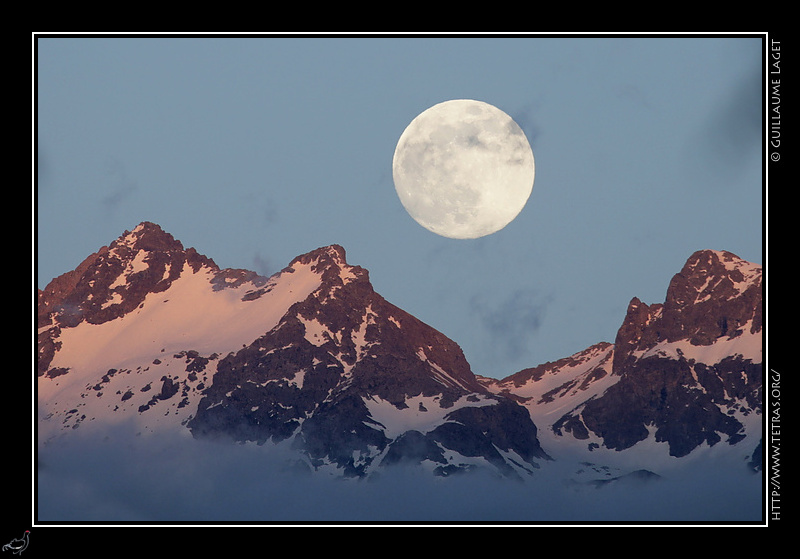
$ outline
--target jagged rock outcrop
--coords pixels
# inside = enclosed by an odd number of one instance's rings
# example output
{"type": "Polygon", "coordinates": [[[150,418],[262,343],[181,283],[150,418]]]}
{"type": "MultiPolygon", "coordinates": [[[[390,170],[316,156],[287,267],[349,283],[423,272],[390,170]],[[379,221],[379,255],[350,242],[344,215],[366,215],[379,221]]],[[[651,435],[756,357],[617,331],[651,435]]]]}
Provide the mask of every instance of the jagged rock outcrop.
{"type": "Polygon", "coordinates": [[[748,437],[751,452],[759,442],[763,395],[762,322],[762,267],[745,261],[728,252],[705,250],[692,254],[680,272],[672,278],[663,304],[647,305],[634,296],[613,344],[601,343],[571,357],[518,372],[500,381],[483,381],[488,388],[524,402],[541,432],[549,439],[545,449],[562,441],[582,441],[589,452],[601,448],[622,452],[646,440],[666,444],[670,457],[684,457],[702,445],[711,447],[721,442],[734,446],[748,437]]]}
{"type": "Polygon", "coordinates": [[[61,275],[38,292],[37,323],[40,329],[39,338],[38,374],[42,375],[47,371],[57,346],[57,339],[61,329],[73,327],[81,323],[100,324],[125,316],[141,305],[147,295],[166,291],[179,276],[185,265],[195,271],[202,267],[219,270],[213,261],[199,254],[192,248],[185,250],[181,243],[154,223],[144,222],[131,232],[125,232],[120,238],[88,257],[74,270],[61,275]]]}

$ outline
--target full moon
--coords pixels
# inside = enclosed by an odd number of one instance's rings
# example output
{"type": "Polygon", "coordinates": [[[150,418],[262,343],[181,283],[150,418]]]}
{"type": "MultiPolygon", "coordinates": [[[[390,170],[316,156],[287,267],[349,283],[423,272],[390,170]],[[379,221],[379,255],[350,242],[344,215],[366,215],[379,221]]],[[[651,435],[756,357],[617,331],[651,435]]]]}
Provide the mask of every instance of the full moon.
{"type": "Polygon", "coordinates": [[[524,132],[505,112],[485,102],[459,99],[448,101],[433,106],[414,118],[399,138],[393,158],[393,179],[398,196],[409,215],[423,227],[441,236],[458,239],[473,239],[497,232],[514,220],[523,209],[532,191],[535,171],[533,154],[524,132]]]}

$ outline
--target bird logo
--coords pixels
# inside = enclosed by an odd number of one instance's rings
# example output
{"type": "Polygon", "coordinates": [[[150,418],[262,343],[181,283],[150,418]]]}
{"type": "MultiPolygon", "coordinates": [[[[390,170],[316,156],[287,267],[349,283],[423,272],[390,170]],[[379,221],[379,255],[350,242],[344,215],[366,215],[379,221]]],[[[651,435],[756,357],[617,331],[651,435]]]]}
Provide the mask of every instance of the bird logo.
{"type": "Polygon", "coordinates": [[[29,537],[30,531],[26,530],[22,538],[16,538],[11,541],[3,546],[3,551],[11,551],[15,554],[20,554],[27,548],[29,541],[29,537]]]}

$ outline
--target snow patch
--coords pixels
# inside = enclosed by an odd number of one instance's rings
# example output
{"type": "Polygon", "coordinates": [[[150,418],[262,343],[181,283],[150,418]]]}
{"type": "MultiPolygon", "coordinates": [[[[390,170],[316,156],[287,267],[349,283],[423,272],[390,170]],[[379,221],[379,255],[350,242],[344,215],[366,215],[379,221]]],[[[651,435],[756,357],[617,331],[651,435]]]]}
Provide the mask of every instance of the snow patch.
{"type": "MultiPolygon", "coordinates": [[[[135,413],[139,406],[145,406],[159,390],[167,367],[172,365],[167,376],[181,382],[187,379],[185,351],[192,350],[199,356],[223,355],[249,344],[276,326],[293,304],[306,298],[321,285],[321,277],[307,265],[297,264],[293,273],[281,273],[270,279],[270,289],[258,298],[244,301],[242,296],[253,285],[243,284],[235,288],[213,290],[214,271],[206,267],[194,272],[185,264],[180,275],[165,292],[148,294],[141,306],[126,315],[102,324],[81,323],[74,327],[62,329],[55,341],[62,344],[52,359],[50,367],[68,369],[67,373],[52,378],[43,376],[37,378],[37,399],[41,417],[57,417],[75,408],[74,418],[85,416],[84,423],[100,416],[119,417],[113,410],[135,413]],[[98,390],[85,389],[97,384],[111,369],[130,372],[137,379],[131,386],[119,384],[126,375],[116,374],[98,390]],[[66,402],[67,394],[81,394],[80,401],[66,402]],[[150,383],[152,392],[142,393],[141,388],[150,383]],[[121,395],[132,393],[131,398],[121,401],[121,395]]],[[[181,399],[177,395],[154,406],[166,412],[166,402],[177,404],[181,399]]],[[[191,411],[184,406],[177,415],[181,418],[191,411]]],[[[207,363],[207,370],[216,368],[216,360],[207,363]]],[[[154,417],[153,410],[148,410],[143,416],[154,417]]],[[[137,256],[138,267],[145,261],[137,256]]],[[[301,383],[303,377],[295,377],[301,383]]]]}
{"type": "Polygon", "coordinates": [[[454,377],[447,371],[428,357],[424,348],[418,348],[416,354],[419,359],[428,364],[435,380],[446,387],[451,387],[455,386],[466,390],[470,390],[470,388],[454,377]]]}
{"type": "Polygon", "coordinates": [[[393,439],[410,430],[414,430],[424,433],[434,429],[445,421],[445,416],[457,409],[469,406],[479,407],[496,404],[496,400],[485,396],[473,394],[469,396],[462,396],[452,407],[444,408],[440,406],[440,397],[419,395],[405,398],[406,407],[401,409],[390,402],[374,395],[363,399],[371,418],[384,427],[383,431],[388,438],[393,439]]]}
{"type": "Polygon", "coordinates": [[[640,350],[633,353],[637,358],[644,358],[655,356],[676,359],[683,358],[708,365],[714,365],[726,358],[734,356],[739,356],[754,363],[761,363],[763,359],[763,339],[761,331],[752,333],[751,329],[753,324],[751,319],[743,328],[744,333],[732,338],[726,337],[718,339],[710,345],[693,345],[687,340],[681,340],[674,342],[662,342],[647,350],[640,350]]]}
{"type": "Polygon", "coordinates": [[[613,358],[613,346],[609,344],[592,348],[570,357],[567,365],[548,370],[537,380],[532,379],[520,387],[513,386],[508,383],[492,384],[487,387],[494,392],[501,393],[507,390],[517,396],[527,399],[523,404],[527,408],[532,419],[540,431],[549,431],[551,425],[565,413],[571,411],[590,398],[603,394],[606,390],[619,381],[620,377],[611,374],[611,362],[613,358]],[[607,373],[601,378],[592,378],[601,369],[607,373]]]}
{"type": "Polygon", "coordinates": [[[298,316],[305,329],[305,339],[310,343],[318,347],[323,345],[334,338],[331,333],[325,325],[315,318],[307,319],[301,316],[298,316]]]}

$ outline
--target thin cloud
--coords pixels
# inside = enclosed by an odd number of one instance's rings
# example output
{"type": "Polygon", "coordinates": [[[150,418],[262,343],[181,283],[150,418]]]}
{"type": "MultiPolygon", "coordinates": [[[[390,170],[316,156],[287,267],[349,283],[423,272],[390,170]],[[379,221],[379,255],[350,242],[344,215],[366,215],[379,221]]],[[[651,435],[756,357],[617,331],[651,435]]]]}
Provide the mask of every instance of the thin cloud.
{"type": "Polygon", "coordinates": [[[37,144],[36,165],[36,190],[37,194],[46,191],[50,183],[51,174],[50,163],[48,158],[41,146],[37,144]]]}
{"type": "Polygon", "coordinates": [[[114,157],[108,156],[104,163],[104,169],[108,182],[109,193],[101,199],[103,206],[110,211],[116,209],[138,190],[138,183],[130,178],[123,163],[114,157]]]}
{"type": "Polygon", "coordinates": [[[760,59],[753,59],[742,64],[743,70],[739,77],[725,88],[718,91],[713,107],[705,119],[701,120],[692,138],[686,146],[692,155],[687,159],[691,163],[699,163],[696,168],[705,173],[706,178],[716,178],[716,181],[703,180],[700,184],[725,183],[724,179],[735,175],[745,168],[746,163],[759,156],[762,139],[762,86],[762,69],[760,59]]]}
{"type": "Polygon", "coordinates": [[[535,150],[536,145],[541,137],[542,133],[541,127],[536,118],[537,111],[541,110],[539,101],[528,105],[510,114],[514,122],[518,125],[525,135],[531,148],[535,150]]]}
{"type": "Polygon", "coordinates": [[[756,155],[760,146],[762,117],[761,111],[762,99],[760,67],[740,79],[726,96],[721,98],[718,110],[713,114],[708,124],[711,141],[709,145],[715,152],[718,159],[728,165],[734,165],[738,168],[744,158],[756,155]]]}
{"type": "Polygon", "coordinates": [[[505,357],[516,360],[528,354],[530,339],[541,326],[546,312],[552,299],[548,296],[543,296],[531,289],[519,289],[508,296],[500,302],[490,302],[485,294],[475,295],[471,300],[470,305],[472,313],[476,316],[486,332],[493,352],[502,353],[505,357]]]}
{"type": "Polygon", "coordinates": [[[266,257],[262,256],[260,252],[259,252],[254,255],[253,260],[254,271],[262,276],[271,276],[273,268],[272,264],[266,257]]]}

